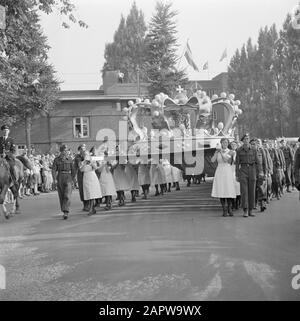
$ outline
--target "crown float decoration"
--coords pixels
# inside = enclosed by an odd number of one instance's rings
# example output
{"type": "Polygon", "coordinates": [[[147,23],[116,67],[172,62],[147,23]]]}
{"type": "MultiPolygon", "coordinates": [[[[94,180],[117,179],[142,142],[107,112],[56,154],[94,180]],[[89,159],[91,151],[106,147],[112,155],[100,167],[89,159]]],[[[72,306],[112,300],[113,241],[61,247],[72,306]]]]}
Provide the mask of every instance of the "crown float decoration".
{"type": "Polygon", "coordinates": [[[234,133],[234,126],[238,117],[242,114],[242,110],[238,107],[242,104],[239,100],[235,100],[235,95],[222,92],[219,96],[215,94],[210,98],[205,91],[201,90],[196,91],[189,99],[185,91],[180,85],[177,89],[177,93],[174,99],[163,93],[157,94],[153,100],[146,99],[144,100],[137,98],[135,102],[131,101],[128,102],[128,107],[123,108],[123,119],[129,121],[131,129],[128,139],[135,140],[138,136],[141,141],[150,138],[155,139],[158,134],[158,131],[154,132],[153,129],[159,129],[159,135],[169,137],[196,136],[201,135],[208,138],[223,136],[233,137],[234,133]],[[150,118],[151,128],[145,126],[141,120],[145,115],[150,118]]]}

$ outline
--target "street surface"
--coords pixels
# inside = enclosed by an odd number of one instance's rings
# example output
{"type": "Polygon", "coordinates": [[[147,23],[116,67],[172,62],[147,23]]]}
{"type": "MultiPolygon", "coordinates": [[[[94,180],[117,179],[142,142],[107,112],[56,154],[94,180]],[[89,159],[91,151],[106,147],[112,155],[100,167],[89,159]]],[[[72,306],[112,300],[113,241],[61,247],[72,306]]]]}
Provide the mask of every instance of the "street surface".
{"type": "Polygon", "coordinates": [[[222,217],[222,212],[218,200],[210,198],[211,182],[189,186],[182,185],[182,190],[155,197],[152,190],[149,200],[142,200],[140,196],[136,203],[131,203],[128,196],[126,206],[119,208],[115,203],[112,211],[104,211],[103,205],[97,210],[97,214],[89,217],[82,211],[77,190],[73,191],[72,200],[72,209],[68,220],[64,221],[58,207],[58,195],[54,192],[21,200],[21,214],[13,216],[10,220],[0,219],[0,264],[6,268],[6,290],[0,290],[0,300],[300,300],[300,290],[294,290],[290,284],[294,275],[291,272],[293,265],[300,265],[300,205],[298,192],[286,193],[280,201],[273,200],[265,213],[256,212],[256,217],[243,218],[241,211],[235,213],[235,217],[222,217]]]}

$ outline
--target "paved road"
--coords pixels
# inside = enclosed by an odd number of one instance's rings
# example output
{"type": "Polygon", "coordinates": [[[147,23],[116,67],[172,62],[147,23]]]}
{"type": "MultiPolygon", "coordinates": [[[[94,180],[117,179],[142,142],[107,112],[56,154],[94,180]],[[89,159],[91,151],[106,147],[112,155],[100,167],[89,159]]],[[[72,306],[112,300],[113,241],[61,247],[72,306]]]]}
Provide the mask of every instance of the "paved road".
{"type": "Polygon", "coordinates": [[[223,218],[217,201],[209,198],[211,183],[182,187],[182,190],[146,200],[138,199],[138,203],[129,203],[123,208],[116,207],[109,213],[100,208],[95,216],[88,217],[80,211],[81,207],[76,190],[73,195],[71,216],[68,221],[63,221],[58,213],[58,199],[55,193],[43,194],[35,198],[22,200],[22,214],[13,216],[8,222],[0,217],[0,263],[6,268],[7,278],[7,290],[0,290],[0,300],[288,300],[300,300],[300,290],[293,290],[291,286],[292,275],[291,270],[294,265],[300,264],[300,205],[297,192],[285,195],[281,201],[272,201],[266,213],[257,213],[256,218],[243,218],[241,212],[235,213],[235,217],[223,218]]]}

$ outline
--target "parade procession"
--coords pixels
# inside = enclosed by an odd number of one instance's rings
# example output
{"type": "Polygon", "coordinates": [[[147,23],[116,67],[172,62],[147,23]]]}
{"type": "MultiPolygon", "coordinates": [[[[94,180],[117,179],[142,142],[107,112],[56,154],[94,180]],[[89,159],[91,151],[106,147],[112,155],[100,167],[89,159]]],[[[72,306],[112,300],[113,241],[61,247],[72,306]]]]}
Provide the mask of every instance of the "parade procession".
{"type": "Polygon", "coordinates": [[[112,0],[109,6],[100,1],[62,0],[55,1],[33,0],[0,0],[0,301],[64,301],[68,300],[97,301],[262,301],[299,300],[300,278],[299,236],[300,186],[300,5],[291,0],[260,4],[259,10],[247,0],[247,7],[242,8],[228,1],[214,0],[214,7],[206,0],[201,5],[193,0],[188,5],[179,0],[131,1],[112,0]],[[258,19],[244,23],[245,10],[258,19]]]}

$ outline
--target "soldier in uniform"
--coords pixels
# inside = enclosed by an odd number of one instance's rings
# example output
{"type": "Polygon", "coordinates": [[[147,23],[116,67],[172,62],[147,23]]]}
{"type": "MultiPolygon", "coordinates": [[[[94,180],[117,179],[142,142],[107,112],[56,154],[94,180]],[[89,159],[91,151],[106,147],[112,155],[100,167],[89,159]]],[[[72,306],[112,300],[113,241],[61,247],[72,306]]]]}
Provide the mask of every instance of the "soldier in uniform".
{"type": "Polygon", "coordinates": [[[0,138],[0,153],[1,157],[5,157],[6,160],[9,165],[10,173],[13,181],[15,181],[16,177],[15,171],[14,168],[14,163],[15,163],[12,157],[10,157],[11,152],[10,154],[11,149],[15,148],[14,140],[13,138],[9,136],[10,129],[7,125],[3,125],[1,128],[2,133],[3,133],[1,137],[0,138]]]}
{"type": "Polygon", "coordinates": [[[59,197],[61,210],[64,214],[63,215],[63,219],[67,219],[68,217],[70,204],[70,200],[72,192],[72,183],[75,176],[75,172],[73,162],[71,158],[67,156],[67,146],[63,144],[60,148],[60,155],[54,159],[52,170],[52,174],[54,183],[56,183],[59,197]]]}
{"type": "Polygon", "coordinates": [[[284,171],[285,173],[286,167],[286,166],[284,154],[280,146],[279,147],[276,140],[275,142],[275,146],[277,149],[279,158],[280,168],[280,186],[279,184],[280,191],[280,195],[281,197],[284,193],[285,177],[284,171]]]}
{"type": "Polygon", "coordinates": [[[291,178],[292,171],[294,159],[293,153],[291,147],[287,145],[287,144],[286,140],[282,139],[280,143],[281,143],[281,150],[283,151],[285,162],[285,169],[284,173],[285,175],[285,179],[287,190],[287,192],[291,193],[290,187],[292,183],[291,178]]]}
{"type": "MultiPolygon", "coordinates": [[[[298,147],[295,153],[295,157],[294,166],[293,171],[294,169],[295,185],[295,186],[298,190],[300,193],[300,147],[298,147]]],[[[298,142],[300,142],[300,138],[299,136],[298,142]]]]}
{"type": "Polygon", "coordinates": [[[269,200],[271,199],[272,191],[272,182],[273,168],[273,164],[271,156],[269,152],[269,145],[267,140],[263,140],[263,147],[265,151],[266,155],[267,173],[267,204],[269,204],[269,200]]]}
{"type": "Polygon", "coordinates": [[[262,177],[262,165],[258,157],[256,149],[251,149],[249,144],[250,138],[249,134],[245,134],[242,138],[243,145],[237,150],[236,161],[236,179],[240,182],[242,207],[244,212],[244,217],[255,216],[252,212],[255,205],[255,193],[257,177],[262,177]]]}
{"type": "Polygon", "coordinates": [[[79,153],[75,156],[74,163],[75,176],[77,173],[77,179],[79,191],[80,199],[82,203],[83,201],[83,211],[89,211],[89,202],[84,200],[83,187],[83,172],[79,170],[80,164],[84,159],[84,155],[86,150],[86,146],[87,145],[83,144],[78,147],[78,149],[79,153]]]}
{"type": "Polygon", "coordinates": [[[267,209],[266,208],[267,196],[267,177],[269,168],[268,167],[267,162],[267,158],[266,153],[263,147],[262,148],[262,143],[260,139],[255,139],[257,140],[254,140],[256,144],[257,153],[259,160],[262,165],[262,167],[263,175],[259,178],[257,180],[257,202],[259,203],[261,212],[262,212],[267,209]]]}

